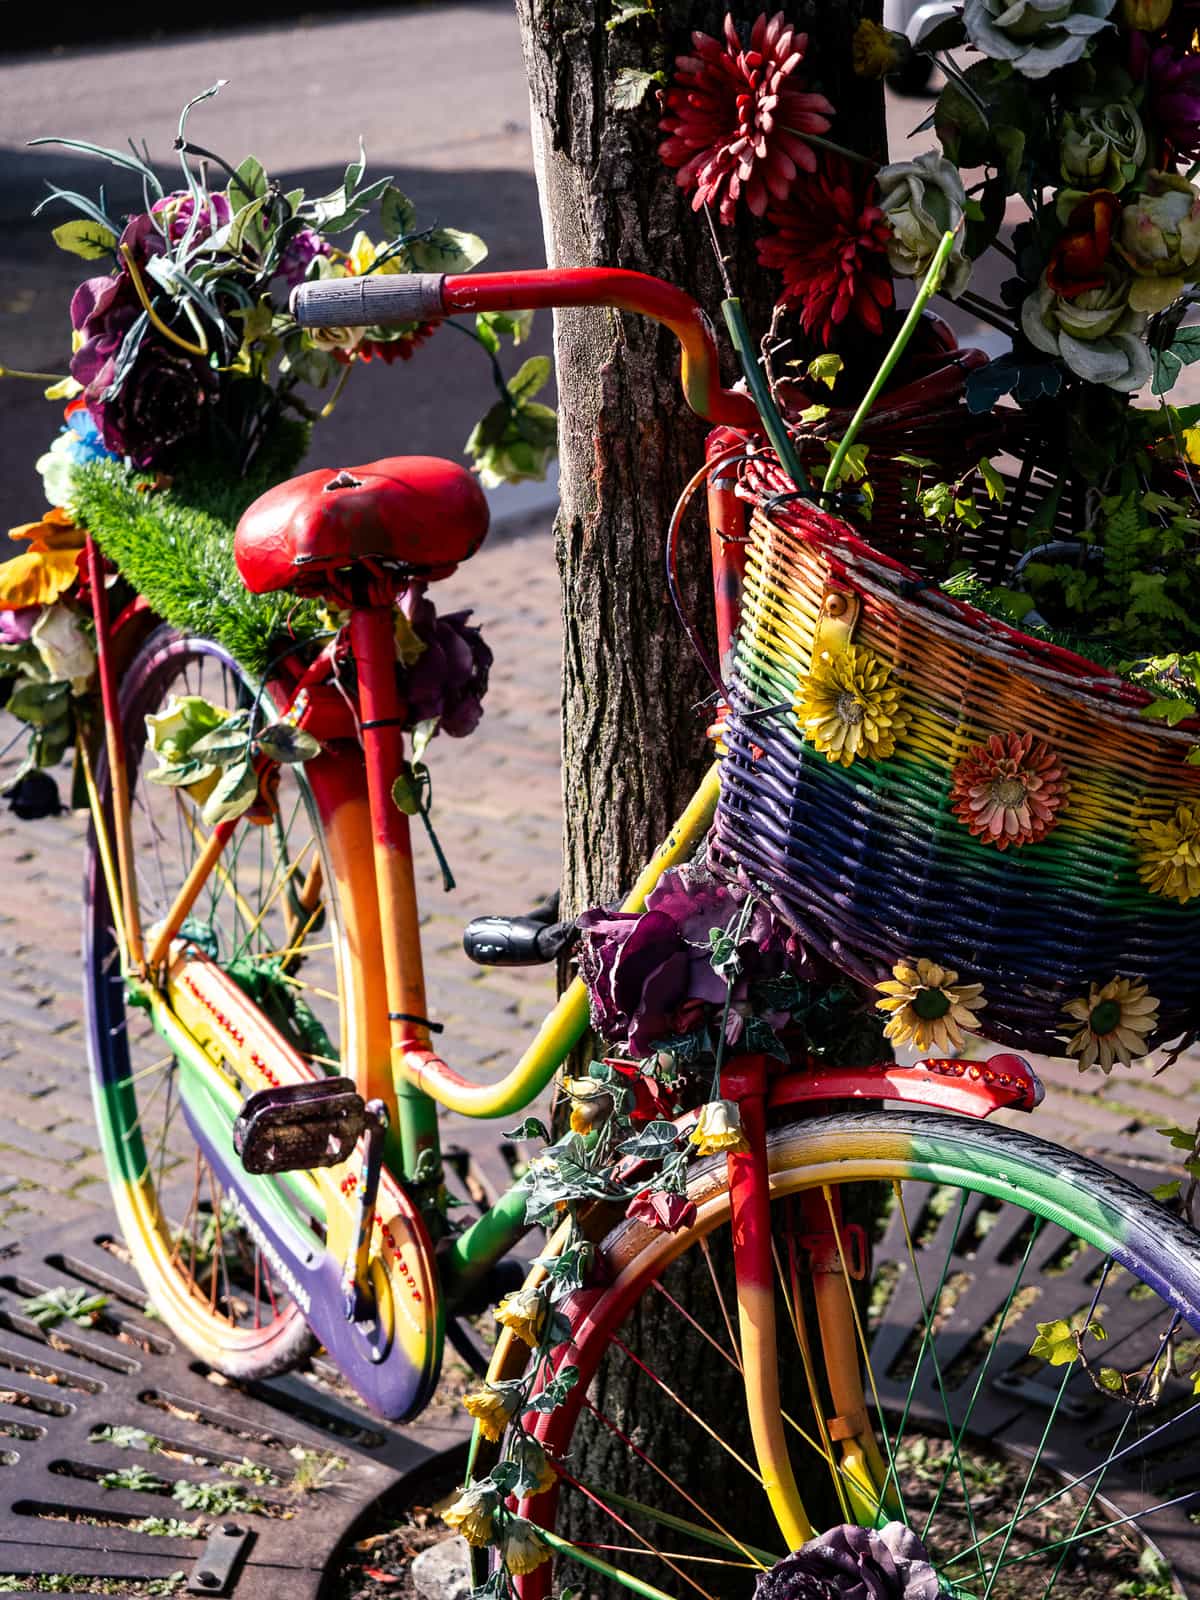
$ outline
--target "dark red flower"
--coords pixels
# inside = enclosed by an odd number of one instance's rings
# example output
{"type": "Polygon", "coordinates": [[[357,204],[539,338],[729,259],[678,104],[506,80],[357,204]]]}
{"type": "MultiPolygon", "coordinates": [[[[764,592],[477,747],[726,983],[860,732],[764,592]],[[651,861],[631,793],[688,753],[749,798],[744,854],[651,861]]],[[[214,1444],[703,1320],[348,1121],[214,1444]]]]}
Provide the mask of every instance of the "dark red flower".
{"type": "Polygon", "coordinates": [[[877,334],[882,331],[881,311],[893,304],[892,283],[886,260],[890,230],[882,209],[872,202],[874,183],[861,179],[844,157],[830,155],[816,174],[795,181],[784,204],[772,206],[767,219],[777,231],[758,242],[759,262],[782,273],[785,287],[781,299],[800,301],[802,328],[828,346],[836,327],[852,314],[866,329],[877,334]]]}
{"type": "Polygon", "coordinates": [[[1132,34],[1130,48],[1136,75],[1146,79],[1146,98],[1142,114],[1149,125],[1169,141],[1177,157],[1189,162],[1200,158],[1200,52],[1193,32],[1188,38],[1189,49],[1180,50],[1168,41],[1149,51],[1145,34],[1132,34]]]}
{"type": "Polygon", "coordinates": [[[1120,212],[1120,203],[1113,194],[1105,190],[1096,190],[1087,195],[1072,209],[1064,232],[1052,248],[1045,275],[1047,285],[1063,298],[1074,299],[1085,291],[1104,287],[1106,280],[1103,268],[1110,254],[1113,229],[1120,212]]]}
{"type": "Polygon", "coordinates": [[[824,134],[835,109],[824,96],[786,85],[805,55],[809,36],[795,33],[780,11],[770,18],[762,13],[752,26],[749,48],[744,49],[731,16],[726,16],[723,41],[696,31],[692,34],[693,54],[676,57],[674,82],[666,95],[667,113],[659,127],[669,136],[659,148],[664,163],[679,169],[677,183],[694,193],[693,206],[718,205],[721,222],[732,223],[738,199],[743,196],[752,214],[762,217],[772,196],[782,201],[798,169],[813,172],[818,163],[804,136],[824,134]]]}
{"type": "Polygon", "coordinates": [[[635,1196],[627,1208],[627,1216],[644,1224],[657,1231],[672,1233],[692,1226],[698,1217],[695,1204],[682,1195],[646,1189],[635,1196]]]}
{"type": "Polygon", "coordinates": [[[351,350],[334,349],[331,353],[340,364],[349,364],[355,360],[368,362],[377,357],[389,366],[397,360],[408,361],[418,347],[424,343],[438,328],[439,322],[424,322],[413,326],[399,337],[387,340],[365,339],[351,350]]]}

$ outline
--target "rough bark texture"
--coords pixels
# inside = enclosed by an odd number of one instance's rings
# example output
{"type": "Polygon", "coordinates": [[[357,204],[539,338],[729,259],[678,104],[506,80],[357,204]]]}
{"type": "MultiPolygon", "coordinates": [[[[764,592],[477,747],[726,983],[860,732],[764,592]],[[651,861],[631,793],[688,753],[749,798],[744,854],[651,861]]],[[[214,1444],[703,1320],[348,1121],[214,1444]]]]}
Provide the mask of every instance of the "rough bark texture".
{"type": "MultiPolygon", "coordinates": [[[[712,690],[673,616],[664,575],[664,534],[676,497],[701,460],[705,427],[687,411],[680,394],[675,340],[651,323],[609,312],[560,313],[555,326],[563,493],[556,543],[563,588],[564,915],[619,896],[687,801],[708,759],[703,702],[712,690]]],[[[530,81],[535,154],[550,265],[609,265],[651,272],[685,288],[716,318],[723,288],[706,227],[657,155],[659,106],[653,91],[631,112],[613,108],[613,85],[621,68],[669,72],[694,29],[719,34],[726,7],[714,0],[655,0],[653,13],[609,30],[615,0],[516,0],[530,81]]],[[[651,1456],[700,1491],[743,1534],[773,1548],[778,1533],[751,1511],[747,1479],[636,1370],[612,1361],[599,1374],[594,1398],[651,1456]]],[[[850,77],[850,36],[863,15],[879,16],[880,0],[793,0],[785,14],[811,35],[805,76],[840,108],[831,138],[883,157],[882,93],[850,77]]],[[[652,1296],[631,1315],[625,1337],[682,1392],[705,1396],[728,1435],[747,1451],[740,1380],[652,1296]]],[[[585,1481],[651,1500],[664,1496],[660,1485],[597,1425],[581,1425],[574,1442],[574,1468],[585,1481]]],[[[777,287],[757,265],[755,240],[761,229],[753,224],[720,233],[730,274],[756,337],[765,331],[777,287]]],[[[691,613],[709,625],[712,606],[707,534],[697,517],[681,560],[682,587],[691,613]]],[[[716,1330],[720,1313],[701,1253],[693,1251],[672,1270],[672,1292],[716,1330]]],[[[576,1496],[560,1528],[577,1539],[612,1539],[612,1524],[597,1525],[576,1496]]],[[[705,1568],[705,1588],[713,1595],[748,1594],[747,1575],[705,1568]]],[[[793,1416],[805,1410],[797,1369],[785,1386],[793,1416]]],[[[571,1573],[589,1600],[605,1591],[593,1574],[571,1573]]],[[[736,21],[752,22],[758,8],[733,5],[736,21]]],[[[671,1576],[657,1568],[645,1574],[657,1582],[671,1576]]]]}

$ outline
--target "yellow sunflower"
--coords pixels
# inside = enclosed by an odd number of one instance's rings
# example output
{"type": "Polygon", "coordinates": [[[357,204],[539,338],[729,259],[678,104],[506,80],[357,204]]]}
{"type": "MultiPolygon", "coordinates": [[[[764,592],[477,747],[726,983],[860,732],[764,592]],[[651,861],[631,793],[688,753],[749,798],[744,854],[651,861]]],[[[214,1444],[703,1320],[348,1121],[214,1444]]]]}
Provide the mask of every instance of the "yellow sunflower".
{"type": "Polygon", "coordinates": [[[1067,1053],[1077,1058],[1081,1072],[1098,1063],[1106,1075],[1116,1063],[1130,1065],[1135,1058],[1147,1054],[1149,1038],[1158,1026],[1158,1002],[1144,982],[1116,977],[1102,987],[1090,985],[1088,997],[1069,1001],[1064,1008],[1068,1016],[1082,1025],[1066,1042],[1067,1053]]]}
{"type": "Polygon", "coordinates": [[[906,729],[908,717],[900,708],[901,690],[891,681],[893,667],[865,647],[850,645],[835,655],[825,654],[815,660],[795,710],[805,735],[830,762],[849,767],[856,758],[882,759],[894,754],[896,738],[906,729]]]}
{"type": "Polygon", "coordinates": [[[1138,833],[1140,850],[1139,875],[1151,892],[1185,904],[1200,893],[1200,805],[1178,804],[1172,819],[1149,821],[1138,833]]]}
{"type": "Polygon", "coordinates": [[[965,1033],[978,1031],[979,1024],[975,1013],[986,1006],[981,984],[959,984],[957,972],[924,958],[898,961],[893,968],[893,978],[874,985],[884,997],[875,1003],[877,1008],[890,1014],[883,1034],[896,1045],[924,1050],[938,1049],[952,1054],[963,1047],[965,1033]]]}

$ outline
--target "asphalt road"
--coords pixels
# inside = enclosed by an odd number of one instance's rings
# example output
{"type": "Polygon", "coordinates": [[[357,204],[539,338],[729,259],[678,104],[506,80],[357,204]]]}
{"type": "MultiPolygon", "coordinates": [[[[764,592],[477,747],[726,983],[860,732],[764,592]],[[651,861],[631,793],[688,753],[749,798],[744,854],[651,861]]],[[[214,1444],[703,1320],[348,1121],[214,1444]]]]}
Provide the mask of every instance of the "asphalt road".
{"type": "MultiPolygon", "coordinates": [[[[293,26],[263,26],[9,56],[0,63],[0,365],[30,371],[65,373],[70,351],[69,300],[87,265],[55,248],[49,229],[73,213],[61,203],[32,219],[48,183],[93,194],[104,183],[114,210],[136,209],[140,202],[117,168],[61,147],[26,148],[29,139],[52,134],[120,148],[131,135],[146,140],[165,177],[172,173],[172,145],[181,105],[221,77],[230,80],[218,99],[197,109],[188,136],[237,163],[251,151],[287,186],[321,194],[338,182],[363,137],[371,173],[392,175],[426,220],[479,232],[492,247],[489,265],[498,268],[540,265],[545,259],[530,153],[527,94],[512,0],[472,1],[301,17],[293,26]]],[[[490,379],[485,358],[471,343],[444,331],[404,365],[359,367],[330,421],[321,425],[314,463],[353,464],[391,453],[458,454],[473,423],[490,402],[490,379]]],[[[43,400],[39,384],[0,380],[0,530],[39,515],[45,504],[33,463],[58,431],[59,408],[43,400]]],[[[526,353],[550,350],[550,317],[542,317],[526,353]]],[[[512,509],[525,503],[518,494],[501,503],[512,509]]]]}

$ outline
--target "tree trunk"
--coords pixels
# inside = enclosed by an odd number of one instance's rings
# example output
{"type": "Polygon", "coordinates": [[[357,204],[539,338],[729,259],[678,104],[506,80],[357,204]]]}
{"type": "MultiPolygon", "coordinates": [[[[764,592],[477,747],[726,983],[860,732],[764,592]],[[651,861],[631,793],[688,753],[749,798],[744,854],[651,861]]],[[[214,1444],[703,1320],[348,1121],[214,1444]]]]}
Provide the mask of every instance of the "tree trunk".
{"type": "MultiPolygon", "coordinates": [[[[624,891],[690,797],[710,756],[704,737],[711,686],[673,615],[664,571],[664,535],[677,496],[702,459],[705,426],[687,410],[680,391],[678,349],[671,334],[644,320],[603,310],[558,313],[555,331],[562,497],[556,532],[564,621],[563,702],[564,816],[563,915],[615,899],[624,891]]],[[[675,57],[689,48],[692,29],[719,35],[727,7],[712,0],[653,0],[653,10],[610,28],[618,0],[516,0],[530,85],[535,159],[550,266],[618,266],[653,273],[689,291],[715,317],[724,289],[706,225],[657,154],[659,105],[653,88],[633,111],[614,108],[612,87],[621,68],[670,76],[675,57]]],[[[881,90],[851,77],[850,37],[862,16],[879,17],[881,0],[792,0],[786,18],[810,34],[803,76],[839,107],[830,138],[886,160],[881,90]]],[[[683,1439],[679,1413],[634,1376],[599,1378],[602,1404],[614,1420],[634,1417],[652,1453],[710,1487],[720,1469],[704,1436],[683,1439]]],[[[766,331],[778,286],[757,263],[758,224],[719,230],[729,274],[756,339],[766,331]]],[[[608,1462],[614,1443],[601,1429],[581,1429],[575,1440],[574,1467],[584,1481],[600,1484],[619,1472],[626,1492],[651,1500],[654,1482],[623,1460],[608,1462]]],[[[707,535],[696,518],[681,548],[680,575],[685,604],[711,633],[712,596],[707,535]]],[[[710,1392],[724,1381],[698,1337],[681,1343],[675,1321],[675,1370],[686,1387],[689,1373],[710,1392]]],[[[672,1291],[715,1319],[707,1273],[695,1250],[673,1269],[672,1291]]],[[[657,1305],[648,1303],[636,1309],[629,1332],[636,1347],[655,1348],[657,1305]]],[[[737,1375],[728,1375],[731,1438],[744,1412],[737,1375]]],[[[577,1500],[563,1531],[584,1539],[590,1534],[577,1500]]],[[[589,1599],[601,1592],[594,1574],[574,1574],[589,1599]]],[[[748,25],[758,11],[734,4],[735,21],[748,25]]],[[[738,375],[731,358],[722,373],[727,384],[738,375]]]]}

